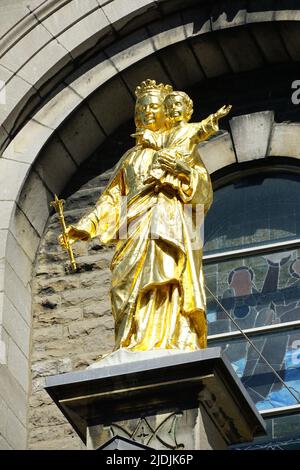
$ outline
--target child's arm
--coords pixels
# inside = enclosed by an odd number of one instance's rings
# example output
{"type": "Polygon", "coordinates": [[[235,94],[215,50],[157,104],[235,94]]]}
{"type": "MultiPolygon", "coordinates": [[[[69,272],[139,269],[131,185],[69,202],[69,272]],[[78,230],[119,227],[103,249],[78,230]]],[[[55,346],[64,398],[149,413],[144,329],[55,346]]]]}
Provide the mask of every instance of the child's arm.
{"type": "Polygon", "coordinates": [[[207,139],[216,133],[219,129],[219,125],[218,121],[229,113],[232,107],[231,105],[225,105],[216,112],[217,113],[212,114],[207,118],[203,120],[199,123],[192,123],[192,125],[195,125],[196,129],[195,136],[194,134],[193,140],[197,143],[207,139]]]}

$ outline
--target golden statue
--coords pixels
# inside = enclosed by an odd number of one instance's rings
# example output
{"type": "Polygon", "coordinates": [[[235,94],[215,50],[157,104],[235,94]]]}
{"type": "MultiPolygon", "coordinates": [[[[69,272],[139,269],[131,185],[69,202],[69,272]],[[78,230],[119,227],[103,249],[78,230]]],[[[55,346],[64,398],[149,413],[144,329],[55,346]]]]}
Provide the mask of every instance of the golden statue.
{"type": "Polygon", "coordinates": [[[112,311],[115,322],[115,349],[126,348],[132,351],[163,349],[195,350],[206,347],[207,328],[206,324],[204,282],[202,267],[202,246],[198,236],[203,219],[197,218],[197,208],[202,207],[204,215],[211,205],[213,192],[209,175],[196,150],[197,143],[206,139],[218,131],[218,120],[229,112],[230,106],[226,106],[199,123],[189,123],[193,109],[193,103],[186,93],[174,91],[170,85],[156,84],[155,80],[146,80],[136,88],[137,99],[135,112],[136,132],[136,145],[125,153],[117,165],[108,185],[91,212],[86,215],[75,225],[70,225],[58,239],[64,247],[67,233],[69,245],[78,240],[88,240],[98,236],[103,244],[116,244],[115,252],[111,264],[112,277],[111,296],[112,311]]]}

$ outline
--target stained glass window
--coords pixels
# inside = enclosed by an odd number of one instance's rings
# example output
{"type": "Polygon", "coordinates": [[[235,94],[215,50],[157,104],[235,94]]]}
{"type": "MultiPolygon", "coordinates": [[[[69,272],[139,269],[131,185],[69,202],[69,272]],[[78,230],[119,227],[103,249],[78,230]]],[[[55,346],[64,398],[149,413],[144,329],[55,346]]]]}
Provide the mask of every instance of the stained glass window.
{"type": "MultiPolygon", "coordinates": [[[[235,338],[222,342],[222,348],[248,392],[253,401],[259,410],[286,406],[297,405],[297,401],[300,397],[300,328],[289,331],[284,331],[273,333],[254,335],[251,339],[256,348],[271,365],[287,385],[289,389],[285,387],[272,371],[265,361],[260,357],[258,353],[245,338],[235,338]],[[291,389],[293,393],[288,390],[291,389]]],[[[210,346],[219,345],[211,342],[210,346]]]]}
{"type": "Polygon", "coordinates": [[[205,225],[205,250],[207,254],[234,249],[244,249],[248,247],[300,238],[300,202],[299,177],[294,175],[269,175],[258,174],[254,176],[242,179],[235,183],[226,186],[215,192],[213,205],[206,218],[205,225]]]}
{"type": "Polygon", "coordinates": [[[209,346],[221,345],[236,372],[259,410],[263,410],[300,404],[300,175],[260,173],[240,180],[215,191],[214,202],[205,222],[205,260],[204,265],[206,285],[213,295],[207,292],[207,312],[209,339],[209,346]],[[259,353],[249,343],[240,330],[246,331],[259,353]],[[279,380],[263,358],[267,360],[279,375],[279,380]]]}
{"type": "MultiPolygon", "coordinates": [[[[291,250],[246,257],[210,264],[205,267],[206,283],[212,293],[216,296],[242,329],[247,329],[300,320],[300,250],[291,250]]],[[[208,292],[207,299],[207,315],[210,335],[238,330],[237,328],[208,292]]]]}
{"type": "Polygon", "coordinates": [[[300,446],[300,437],[299,433],[300,425],[300,414],[294,414],[290,415],[286,415],[266,418],[266,423],[267,435],[265,436],[256,438],[253,442],[246,444],[235,446],[235,448],[249,450],[299,450],[300,446]]]}

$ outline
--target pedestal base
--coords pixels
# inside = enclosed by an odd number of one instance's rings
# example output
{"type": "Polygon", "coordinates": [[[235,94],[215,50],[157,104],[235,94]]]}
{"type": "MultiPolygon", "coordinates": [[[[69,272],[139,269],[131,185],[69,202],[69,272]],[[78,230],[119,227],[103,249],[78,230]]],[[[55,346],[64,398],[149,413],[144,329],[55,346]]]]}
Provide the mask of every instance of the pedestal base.
{"type": "Polygon", "coordinates": [[[124,421],[117,422],[110,425],[99,425],[87,427],[87,448],[95,450],[102,446],[114,436],[123,437],[144,445],[152,449],[161,450],[200,450],[226,449],[228,446],[223,437],[213,423],[201,404],[199,409],[185,410],[172,413],[162,414],[124,421]]]}
{"type": "Polygon", "coordinates": [[[142,353],[134,353],[124,350],[117,351],[84,371],[49,377],[46,382],[46,389],[71,424],[90,449],[98,448],[114,436],[120,436],[140,443],[155,449],[172,450],[223,449],[232,444],[251,441],[256,435],[265,434],[264,423],[240,381],[219,348],[210,348],[194,352],[166,351],[149,351],[142,353]]]}

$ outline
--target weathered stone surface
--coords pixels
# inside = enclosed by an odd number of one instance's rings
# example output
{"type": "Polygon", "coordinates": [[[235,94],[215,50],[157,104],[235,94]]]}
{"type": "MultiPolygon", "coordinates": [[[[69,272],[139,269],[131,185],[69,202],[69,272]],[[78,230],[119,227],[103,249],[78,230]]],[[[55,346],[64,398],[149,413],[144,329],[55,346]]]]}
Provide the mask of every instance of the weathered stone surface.
{"type": "Polygon", "coordinates": [[[68,86],[61,88],[60,93],[56,93],[54,97],[49,100],[45,106],[37,113],[36,118],[40,124],[44,126],[53,130],[57,128],[72,112],[82,101],[82,98],[72,89],[68,86]]]}
{"type": "Polygon", "coordinates": [[[198,149],[201,157],[207,169],[210,174],[226,166],[236,162],[235,152],[234,152],[232,143],[230,135],[226,131],[216,137],[204,143],[199,145],[198,149]]]}
{"type": "Polygon", "coordinates": [[[256,159],[264,158],[267,154],[269,138],[273,123],[274,115],[272,111],[266,111],[262,112],[254,113],[231,118],[230,123],[231,131],[238,162],[250,161],[256,159]]]}
{"type": "Polygon", "coordinates": [[[5,104],[2,104],[0,108],[0,121],[8,134],[13,128],[18,117],[19,113],[21,113],[26,102],[34,96],[36,92],[29,83],[18,75],[14,75],[14,77],[5,85],[5,89],[6,99],[5,104]]]}
{"type": "MultiPolygon", "coordinates": [[[[73,247],[78,263],[78,272],[74,274],[66,274],[64,267],[68,256],[57,244],[57,236],[61,229],[56,214],[51,216],[39,250],[33,288],[33,338],[32,361],[32,393],[30,401],[30,437],[29,448],[36,449],[64,448],[69,449],[82,448],[82,443],[43,391],[45,376],[85,368],[96,361],[100,356],[112,350],[114,342],[113,321],[109,299],[110,279],[109,265],[112,257],[112,248],[102,247],[96,239],[88,243],[78,243],[73,247]],[[56,435],[54,430],[57,426],[59,429],[56,435]]],[[[109,175],[96,177],[68,199],[66,203],[66,216],[68,223],[77,221],[99,198],[99,184],[104,187],[109,175]]]]}
{"type": "Polygon", "coordinates": [[[16,161],[11,161],[6,159],[2,157],[0,160],[0,200],[8,200],[12,201],[16,200],[21,186],[23,181],[29,169],[29,164],[23,163],[16,161]],[[8,186],[7,181],[11,181],[8,186]]]}
{"type": "Polygon", "coordinates": [[[108,298],[104,298],[103,301],[99,302],[91,302],[84,306],[83,307],[83,314],[84,318],[96,317],[98,318],[105,315],[109,315],[111,310],[110,300],[108,298]]]}
{"type": "Polygon", "coordinates": [[[8,410],[7,433],[7,437],[8,441],[14,449],[19,450],[26,450],[26,429],[24,425],[17,419],[14,413],[13,414],[9,408],[8,410]]]}
{"type": "Polygon", "coordinates": [[[1,103],[2,105],[5,104],[6,98],[6,93],[5,86],[8,81],[12,78],[13,74],[13,72],[8,69],[0,64],[0,79],[1,99],[1,103]]]}
{"type": "MultiPolygon", "coordinates": [[[[65,147],[56,135],[45,147],[43,151],[44,157],[42,160],[38,160],[35,165],[36,171],[42,180],[51,190],[53,194],[55,193],[60,194],[64,188],[66,179],[71,179],[77,168],[76,164],[65,147]],[[57,173],[57,166],[58,164],[61,171],[57,173]]],[[[44,204],[40,204],[41,210],[42,211],[46,212],[46,220],[40,213],[39,215],[43,229],[49,214],[45,210],[44,204]]],[[[47,192],[47,206],[50,211],[49,202],[53,196],[47,191],[47,192]]],[[[30,187],[29,186],[28,191],[34,198],[34,188],[30,187]]],[[[43,194],[46,190],[42,191],[37,182],[35,188],[43,194]]],[[[26,189],[29,184],[28,182],[26,185],[26,189]]]]}
{"type": "Polygon", "coordinates": [[[103,322],[100,327],[99,324],[99,319],[97,318],[91,318],[93,319],[84,320],[72,323],[67,327],[65,327],[65,333],[64,331],[65,336],[72,338],[80,337],[83,335],[90,335],[96,328],[100,330],[104,328],[112,329],[111,328],[112,325],[108,321],[108,327],[107,325],[103,325],[103,322]]]}
{"type": "Polygon", "coordinates": [[[1,230],[0,233],[0,259],[4,258],[5,257],[7,241],[9,233],[9,231],[7,230],[1,230]]]}
{"type": "Polygon", "coordinates": [[[196,56],[198,59],[206,76],[211,77],[219,76],[230,72],[228,64],[220,47],[218,43],[215,39],[205,36],[201,36],[194,39],[191,44],[196,56]]]}
{"type": "Polygon", "coordinates": [[[18,275],[26,287],[31,282],[32,267],[32,262],[15,238],[9,231],[8,233],[6,248],[6,258],[8,262],[13,269],[18,275]]]}
{"type": "MultiPolygon", "coordinates": [[[[0,296],[2,296],[3,298],[4,293],[4,289],[5,271],[5,261],[4,259],[0,259],[0,296]]],[[[1,301],[0,303],[0,307],[1,305],[0,312],[0,326],[3,320],[3,311],[1,301]]],[[[2,300],[1,297],[0,300],[2,300]]]]}
{"type": "MultiPolygon", "coordinates": [[[[280,32],[284,42],[284,44],[288,52],[294,61],[300,61],[300,45],[298,40],[299,36],[299,22],[294,19],[288,23],[282,22],[284,23],[279,23],[280,32]]],[[[300,11],[293,11],[292,15],[299,15],[300,11]]],[[[291,12],[286,12],[290,15],[291,15],[291,12]]]]}
{"type": "MultiPolygon", "coordinates": [[[[51,309],[47,312],[36,315],[36,319],[39,325],[39,326],[48,325],[65,324],[75,320],[82,320],[82,312],[81,308],[76,308],[72,307],[67,309],[61,310],[56,311],[51,309]]],[[[45,308],[45,304],[43,304],[44,310],[45,308]]]]}
{"type": "Polygon", "coordinates": [[[27,394],[28,393],[29,383],[28,360],[13,340],[9,337],[8,348],[8,367],[11,372],[16,379],[21,385],[27,394]]]}
{"type": "MultiPolygon", "coordinates": [[[[129,2],[126,0],[116,0],[116,1],[108,3],[102,7],[105,14],[109,20],[118,31],[126,30],[126,25],[130,25],[131,20],[135,17],[139,16],[147,10],[152,9],[150,8],[156,6],[154,0],[136,0],[133,2],[129,2]]],[[[153,16],[149,16],[148,23],[154,17],[158,17],[158,12],[153,12],[153,16]]],[[[139,24],[135,20],[135,24],[139,24]]]]}
{"type": "Polygon", "coordinates": [[[92,98],[88,100],[89,105],[101,126],[108,135],[114,131],[119,125],[127,120],[132,119],[134,108],[134,101],[128,90],[122,81],[118,77],[110,81],[108,85],[101,87],[98,91],[94,93],[92,98]]]}
{"type": "Polygon", "coordinates": [[[271,21],[273,21],[275,17],[274,2],[273,0],[264,0],[263,6],[264,4],[265,8],[263,9],[257,8],[257,4],[260,7],[262,2],[259,0],[257,2],[257,0],[247,5],[247,9],[246,20],[247,23],[254,23],[252,22],[258,23],[260,22],[265,23],[271,21]]]}
{"type": "Polygon", "coordinates": [[[35,443],[29,445],[29,449],[34,450],[84,450],[84,446],[78,437],[73,433],[70,437],[60,438],[61,439],[56,439],[49,441],[45,440],[42,442],[35,443]]]}
{"type": "Polygon", "coordinates": [[[229,14],[228,9],[228,4],[227,0],[223,0],[214,5],[212,13],[212,30],[216,30],[235,27],[245,24],[246,20],[247,4],[247,0],[237,0],[229,14]]]}
{"type": "Polygon", "coordinates": [[[271,138],[270,142],[269,153],[270,156],[285,156],[289,157],[300,158],[300,123],[283,123],[281,124],[274,124],[273,126],[271,138]]]}
{"type": "Polygon", "coordinates": [[[8,228],[15,204],[15,202],[13,201],[0,201],[0,211],[1,215],[0,220],[0,230],[8,228]]]}
{"type": "Polygon", "coordinates": [[[54,426],[49,426],[34,428],[31,431],[31,438],[35,441],[35,445],[39,445],[39,443],[43,443],[51,441],[57,441],[57,449],[60,449],[59,443],[58,443],[60,439],[63,439],[73,435],[73,431],[69,424],[58,424],[54,426]]]}
{"type": "MultiPolygon", "coordinates": [[[[1,18],[0,27],[0,36],[4,35],[18,22],[24,18],[24,15],[28,14],[28,10],[27,6],[30,6],[31,9],[38,5],[38,3],[42,3],[42,0],[31,0],[27,1],[21,0],[17,0],[13,2],[12,0],[1,0],[0,11],[1,18]]],[[[29,21],[29,24],[37,24],[36,19],[32,16],[29,21]]],[[[6,37],[5,45],[8,40],[6,37]]]]}
{"type": "Polygon", "coordinates": [[[169,75],[172,79],[177,89],[181,89],[199,82],[205,77],[198,63],[188,45],[184,41],[175,46],[171,46],[166,49],[161,51],[160,55],[165,67],[168,71],[169,75]]]}
{"type": "MultiPolygon", "coordinates": [[[[52,129],[48,127],[48,126],[34,120],[30,120],[22,130],[18,133],[16,137],[7,149],[4,151],[3,156],[9,160],[13,160],[14,162],[18,162],[30,164],[32,163],[39,152],[41,148],[46,142],[52,133],[52,129]]],[[[21,185],[19,185],[20,190],[21,185]]]]}
{"type": "MultiPolygon", "coordinates": [[[[4,130],[4,128],[3,125],[0,125],[0,143],[1,145],[5,145],[9,138],[9,135],[5,128],[4,130]]],[[[1,95],[3,100],[6,100],[3,97],[3,89],[2,91],[2,95],[1,95]]]]}
{"type": "Polygon", "coordinates": [[[25,425],[27,417],[27,404],[25,391],[12,375],[7,366],[3,365],[0,365],[0,395],[7,405],[17,417],[19,421],[25,425]]]}
{"type": "Polygon", "coordinates": [[[104,36],[111,31],[111,27],[107,18],[101,9],[97,9],[74,24],[59,36],[58,40],[63,46],[65,50],[70,51],[71,56],[74,58],[85,52],[96,44],[104,36]]]}
{"type": "MultiPolygon", "coordinates": [[[[195,5],[191,5],[191,8],[186,9],[180,13],[183,19],[184,27],[188,37],[193,37],[207,33],[211,32],[211,7],[203,5],[203,8],[192,8],[195,5]]],[[[169,4],[173,4],[175,2],[168,2],[169,4]]]]}
{"type": "Polygon", "coordinates": [[[32,378],[35,379],[39,377],[46,377],[44,376],[59,374],[71,371],[72,369],[71,359],[67,357],[68,358],[61,358],[54,360],[47,360],[36,362],[35,363],[32,368],[32,378]]]}
{"type": "Polygon", "coordinates": [[[69,152],[75,161],[79,164],[96,150],[104,140],[105,136],[100,127],[99,124],[87,106],[83,105],[80,110],[78,116],[77,114],[70,118],[64,127],[62,131],[58,131],[61,138],[69,152]]]}
{"type": "Polygon", "coordinates": [[[45,412],[44,414],[41,409],[37,408],[35,408],[32,412],[32,418],[34,422],[35,426],[39,426],[43,427],[48,426],[55,426],[59,425],[67,423],[66,422],[64,417],[58,409],[56,408],[54,403],[52,402],[51,404],[47,405],[44,410],[45,412]]]}
{"type": "MultiPolygon", "coordinates": [[[[0,436],[6,436],[7,425],[8,413],[8,407],[6,402],[0,397],[0,417],[1,415],[0,424],[0,436]]],[[[1,446],[0,444],[0,448],[1,450],[1,446]]]]}
{"type": "Polygon", "coordinates": [[[236,28],[232,28],[227,31],[220,44],[231,67],[234,72],[239,72],[253,69],[263,67],[264,63],[263,55],[248,31],[242,28],[240,36],[238,33],[236,28]],[[239,47],[236,47],[238,43],[239,47]]]}
{"type": "Polygon", "coordinates": [[[284,62],[288,61],[288,55],[285,47],[283,43],[282,38],[278,35],[278,31],[274,30],[272,22],[270,25],[266,24],[255,24],[251,29],[253,35],[267,60],[271,63],[277,63],[284,62]]]}
{"type": "Polygon", "coordinates": [[[47,44],[25,64],[19,72],[21,78],[38,88],[45,84],[52,74],[58,73],[66,64],[70,63],[72,58],[69,56],[65,48],[60,44],[51,36],[51,41],[47,44]]]}
{"type": "Polygon", "coordinates": [[[47,342],[53,340],[55,340],[61,337],[63,333],[63,329],[62,325],[52,325],[54,326],[49,326],[41,328],[35,328],[34,333],[34,341],[37,342],[47,342]]]}
{"type": "Polygon", "coordinates": [[[6,439],[4,439],[1,435],[0,437],[0,450],[11,450],[13,449],[9,444],[6,439]]]}
{"type": "Polygon", "coordinates": [[[153,42],[157,50],[159,50],[169,46],[180,41],[183,41],[186,37],[186,29],[182,22],[181,15],[177,14],[165,19],[163,26],[161,21],[150,23],[147,27],[153,37],[153,42]]]}
{"type": "Polygon", "coordinates": [[[12,218],[10,226],[10,230],[15,238],[19,244],[23,249],[29,258],[33,261],[35,258],[38,245],[40,241],[40,237],[37,232],[22,211],[18,206],[14,206],[14,209],[12,213],[12,218]]]}
{"type": "MultiPolygon", "coordinates": [[[[134,67],[124,70],[121,74],[125,82],[129,88],[133,95],[137,85],[137,84],[144,80],[146,76],[147,77],[151,77],[159,83],[161,82],[166,83],[170,83],[170,78],[156,56],[152,55],[149,57],[145,56],[144,60],[138,62],[134,67]]],[[[134,125],[132,121],[132,126],[134,130],[134,125]]]]}
{"type": "Polygon", "coordinates": [[[291,3],[292,7],[291,9],[288,8],[284,9],[278,9],[276,10],[274,15],[274,19],[278,21],[299,21],[300,19],[300,13],[299,9],[293,7],[298,6],[297,3],[293,2],[291,3]]]}
{"type": "Polygon", "coordinates": [[[116,75],[116,70],[112,63],[107,58],[101,51],[97,55],[97,61],[93,58],[81,67],[82,73],[79,77],[77,72],[75,77],[71,74],[67,77],[66,82],[72,90],[75,90],[78,95],[83,98],[86,98],[99,87],[99,86],[107,81],[115,75],[116,75]],[[93,66],[95,66],[90,69],[89,67],[93,66]]]}
{"type": "Polygon", "coordinates": [[[26,357],[29,357],[30,337],[30,330],[29,326],[25,321],[21,315],[9,300],[6,295],[4,295],[3,302],[3,309],[6,313],[3,320],[3,325],[8,334],[20,348],[23,353],[26,357]]]}
{"type": "Polygon", "coordinates": [[[15,46],[10,49],[1,59],[1,64],[11,70],[15,72],[22,68],[23,64],[29,60],[38,50],[53,39],[50,33],[41,25],[36,25],[33,29],[26,34],[21,40],[17,42],[15,46]]]}
{"type": "Polygon", "coordinates": [[[149,36],[147,30],[144,28],[137,31],[129,37],[131,38],[126,37],[121,40],[117,43],[110,46],[105,49],[105,53],[110,59],[112,63],[118,71],[124,70],[134,63],[154,53],[155,52],[154,45],[149,42],[149,36]]]}
{"type": "Polygon", "coordinates": [[[31,302],[31,293],[30,289],[26,287],[16,273],[12,268],[9,263],[6,263],[5,268],[5,279],[4,290],[7,296],[14,306],[22,316],[29,326],[31,322],[31,310],[30,306],[31,302]]]}
{"type": "MultiPolygon", "coordinates": [[[[57,36],[64,31],[69,28],[72,24],[76,23],[81,20],[81,19],[95,10],[99,9],[99,5],[97,0],[86,0],[83,2],[80,0],[73,0],[73,1],[64,5],[50,16],[43,19],[43,24],[47,29],[53,36],[57,36]]],[[[42,18],[41,13],[38,13],[37,16],[41,21],[42,18]]]]}

